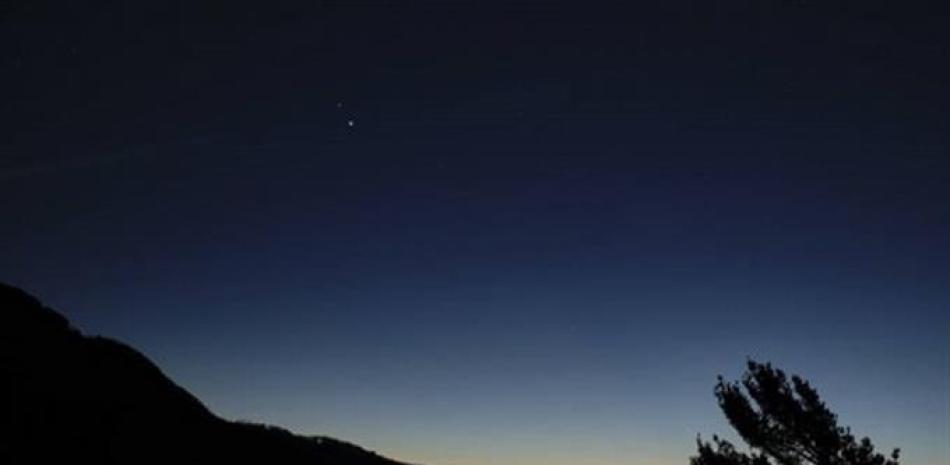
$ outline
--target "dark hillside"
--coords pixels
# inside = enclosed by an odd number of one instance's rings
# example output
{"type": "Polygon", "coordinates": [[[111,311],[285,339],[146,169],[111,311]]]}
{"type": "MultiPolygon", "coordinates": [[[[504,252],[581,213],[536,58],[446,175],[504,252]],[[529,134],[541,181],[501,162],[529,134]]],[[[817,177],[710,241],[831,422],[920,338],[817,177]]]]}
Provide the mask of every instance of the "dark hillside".
{"type": "Polygon", "coordinates": [[[357,465],[393,465],[397,463],[350,444],[328,438],[300,437],[278,427],[226,421],[215,416],[197,399],[165,376],[157,366],[133,348],[108,338],[84,336],[64,318],[21,290],[0,284],[0,398],[3,402],[0,420],[0,463],[11,464],[55,463],[124,464],[243,463],[357,465]]]}

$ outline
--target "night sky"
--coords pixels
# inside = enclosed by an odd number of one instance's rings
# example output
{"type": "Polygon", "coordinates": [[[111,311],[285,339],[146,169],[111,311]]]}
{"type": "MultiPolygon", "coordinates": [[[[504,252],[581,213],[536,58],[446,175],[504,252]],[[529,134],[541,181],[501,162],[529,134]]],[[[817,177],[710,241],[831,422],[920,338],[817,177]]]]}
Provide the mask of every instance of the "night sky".
{"type": "Polygon", "coordinates": [[[717,374],[737,378],[749,356],[811,379],[843,422],[885,449],[900,446],[906,464],[950,464],[950,33],[950,14],[905,3],[783,1],[606,3],[529,1],[493,2],[115,2],[12,1],[0,6],[0,280],[23,287],[61,311],[85,332],[111,336],[137,347],[224,418],[272,422],[299,432],[337,436],[398,459],[430,465],[685,465],[697,435],[729,432],[711,392],[717,374]]]}

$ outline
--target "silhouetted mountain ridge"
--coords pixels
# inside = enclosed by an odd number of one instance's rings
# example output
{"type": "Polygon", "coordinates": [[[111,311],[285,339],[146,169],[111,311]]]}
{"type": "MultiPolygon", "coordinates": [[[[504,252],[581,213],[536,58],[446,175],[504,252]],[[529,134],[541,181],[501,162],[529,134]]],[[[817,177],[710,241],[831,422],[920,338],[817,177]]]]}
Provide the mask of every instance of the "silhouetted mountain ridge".
{"type": "Polygon", "coordinates": [[[356,446],[330,438],[298,436],[278,427],[224,420],[214,415],[200,401],[167,377],[146,357],[131,347],[108,338],[86,336],[72,326],[69,321],[28,294],[14,287],[0,284],[0,363],[0,463],[19,464],[47,463],[144,464],[241,463],[353,465],[401,465],[356,446]]]}

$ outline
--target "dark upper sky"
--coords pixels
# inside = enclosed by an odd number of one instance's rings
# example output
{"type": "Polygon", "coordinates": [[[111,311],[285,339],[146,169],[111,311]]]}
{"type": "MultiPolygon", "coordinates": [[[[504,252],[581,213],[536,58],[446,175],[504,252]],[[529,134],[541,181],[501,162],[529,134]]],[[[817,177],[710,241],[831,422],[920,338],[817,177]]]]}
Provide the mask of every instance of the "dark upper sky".
{"type": "Polygon", "coordinates": [[[298,431],[337,434],[399,458],[438,465],[582,463],[592,465],[685,463],[696,434],[726,431],[709,390],[718,373],[736,377],[747,355],[773,361],[813,380],[846,422],[884,446],[903,446],[908,463],[948,463],[950,282],[950,47],[945,11],[873,2],[644,2],[633,5],[537,1],[487,2],[75,2],[15,1],[0,7],[0,212],[0,279],[27,288],[60,309],[86,331],[111,335],[136,345],[223,415],[276,422],[298,431]]]}

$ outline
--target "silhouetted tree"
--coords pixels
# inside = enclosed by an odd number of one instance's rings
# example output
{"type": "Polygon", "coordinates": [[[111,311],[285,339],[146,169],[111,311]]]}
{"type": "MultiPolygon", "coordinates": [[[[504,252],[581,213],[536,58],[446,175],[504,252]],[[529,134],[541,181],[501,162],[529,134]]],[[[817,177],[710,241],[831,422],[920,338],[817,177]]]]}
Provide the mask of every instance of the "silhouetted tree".
{"type": "Polygon", "coordinates": [[[836,415],[829,410],[808,382],[797,376],[792,376],[790,382],[782,370],[750,360],[741,382],[727,382],[720,376],[714,391],[720,406],[731,424],[749,447],[750,453],[740,452],[728,441],[714,435],[711,443],[697,439],[698,455],[690,459],[690,465],[898,465],[899,449],[894,449],[889,457],[876,452],[868,437],[857,441],[848,427],[839,426],[836,415]]]}

